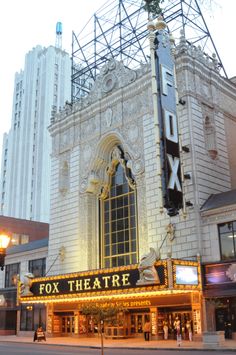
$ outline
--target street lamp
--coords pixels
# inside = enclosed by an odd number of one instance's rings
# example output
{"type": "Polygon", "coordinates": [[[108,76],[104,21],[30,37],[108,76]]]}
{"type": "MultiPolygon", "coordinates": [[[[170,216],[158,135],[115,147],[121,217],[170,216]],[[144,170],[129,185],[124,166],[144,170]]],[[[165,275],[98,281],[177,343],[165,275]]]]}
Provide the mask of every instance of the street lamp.
{"type": "Polygon", "coordinates": [[[4,268],[4,264],[6,253],[6,249],[8,246],[11,239],[11,236],[7,233],[3,231],[0,231],[0,267],[2,271],[4,268]]]}

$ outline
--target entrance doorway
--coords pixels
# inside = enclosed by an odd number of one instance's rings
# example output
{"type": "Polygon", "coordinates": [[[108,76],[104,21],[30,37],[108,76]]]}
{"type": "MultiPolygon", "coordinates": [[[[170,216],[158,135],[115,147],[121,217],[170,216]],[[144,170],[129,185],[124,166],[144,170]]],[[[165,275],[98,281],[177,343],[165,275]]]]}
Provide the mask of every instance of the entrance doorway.
{"type": "Polygon", "coordinates": [[[75,328],[75,317],[73,316],[62,316],[62,335],[67,336],[72,336],[74,334],[75,328]]]}
{"type": "Polygon", "coordinates": [[[131,334],[134,334],[132,335],[143,333],[143,329],[144,325],[148,318],[149,320],[150,318],[150,314],[148,313],[133,313],[135,314],[131,314],[130,319],[131,330],[131,334]]]}

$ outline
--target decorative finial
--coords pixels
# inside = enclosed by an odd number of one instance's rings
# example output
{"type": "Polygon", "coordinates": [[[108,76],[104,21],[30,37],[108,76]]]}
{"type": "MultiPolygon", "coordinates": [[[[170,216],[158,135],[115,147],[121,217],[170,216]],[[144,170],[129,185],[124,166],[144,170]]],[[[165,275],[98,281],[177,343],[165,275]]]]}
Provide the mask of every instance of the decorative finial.
{"type": "Polygon", "coordinates": [[[151,20],[149,20],[147,25],[147,29],[150,31],[154,31],[155,29],[155,25],[153,21],[151,20]]]}
{"type": "Polygon", "coordinates": [[[164,18],[160,15],[161,16],[158,16],[156,24],[156,26],[155,26],[157,30],[163,30],[168,27],[167,26],[167,25],[163,19],[164,18]]]}

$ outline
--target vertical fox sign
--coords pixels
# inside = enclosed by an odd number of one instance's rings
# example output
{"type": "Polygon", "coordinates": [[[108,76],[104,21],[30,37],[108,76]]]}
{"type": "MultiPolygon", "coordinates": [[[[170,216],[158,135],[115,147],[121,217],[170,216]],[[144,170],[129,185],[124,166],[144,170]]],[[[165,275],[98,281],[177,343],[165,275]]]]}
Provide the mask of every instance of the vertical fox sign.
{"type": "Polygon", "coordinates": [[[177,115],[176,97],[175,76],[174,59],[171,53],[171,47],[169,34],[166,30],[166,26],[164,22],[159,19],[158,29],[155,35],[155,54],[156,76],[158,92],[158,113],[160,133],[160,149],[161,169],[162,183],[163,205],[167,210],[168,215],[173,216],[177,215],[183,206],[183,196],[182,189],[181,170],[179,146],[179,137],[177,115]]]}

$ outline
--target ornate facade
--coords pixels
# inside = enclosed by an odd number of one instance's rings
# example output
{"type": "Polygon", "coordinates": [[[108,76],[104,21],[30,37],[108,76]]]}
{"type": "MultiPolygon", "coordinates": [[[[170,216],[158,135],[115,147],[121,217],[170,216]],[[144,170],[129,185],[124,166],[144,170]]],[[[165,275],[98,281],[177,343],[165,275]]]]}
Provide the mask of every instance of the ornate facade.
{"type": "MultiPolygon", "coordinates": [[[[180,154],[184,203],[178,215],[170,216],[160,203],[160,158],[158,148],[158,128],[154,116],[154,95],[151,65],[143,65],[135,71],[125,68],[121,62],[111,59],[103,66],[90,94],[73,105],[67,104],[64,110],[53,117],[49,130],[52,137],[51,204],[50,233],[47,264],[52,279],[35,280],[35,291],[39,298],[22,298],[23,302],[47,302],[54,291],[60,303],[73,291],[73,302],[97,298],[92,291],[99,289],[97,296],[100,301],[103,297],[100,288],[118,287],[121,276],[126,287],[131,287],[127,276],[120,275],[124,270],[137,269],[137,263],[142,259],[139,266],[140,276],[135,285],[142,287],[151,279],[151,284],[160,284],[151,288],[141,289],[137,296],[141,301],[146,294],[150,313],[153,318],[152,328],[159,318],[174,324],[174,317],[181,317],[182,325],[190,321],[194,322],[194,335],[200,335],[203,329],[207,329],[206,310],[201,308],[202,300],[200,275],[199,260],[205,263],[222,261],[221,244],[217,231],[217,221],[212,228],[212,217],[202,208],[211,195],[224,194],[234,188],[235,160],[232,144],[236,128],[236,88],[233,82],[220,76],[216,60],[207,57],[199,48],[189,46],[182,37],[175,53],[177,91],[177,111],[180,145],[180,154]],[[60,296],[60,281],[65,273],[71,273],[64,278],[69,279],[64,296],[60,296]],[[156,272],[158,266],[163,264],[166,271],[160,279],[156,272]],[[181,314],[180,293],[186,297],[186,306],[181,314]],[[191,286],[186,286],[186,270],[193,279],[191,286]],[[144,256],[150,249],[152,256],[146,257],[153,262],[146,265],[144,256]],[[103,276],[102,281],[95,275],[108,272],[108,276],[103,276]],[[87,292],[84,297],[74,293],[80,291],[87,292]],[[197,269],[182,269],[180,265],[193,267],[197,269]],[[58,257],[63,247],[63,258],[58,257]],[[142,261],[147,268],[145,276],[142,261]],[[163,301],[163,294],[170,295],[163,301]],[[111,276],[112,270],[119,276],[111,276]],[[157,313],[157,304],[162,306],[157,313]],[[169,286],[168,292],[162,290],[169,286]]],[[[49,328],[53,334],[54,311],[58,312],[64,308],[48,306],[49,328]]],[[[236,207],[231,203],[230,220],[236,219],[236,207]]],[[[54,326],[60,331],[63,321],[56,317],[59,326],[54,326]]],[[[80,315],[76,309],[75,317],[78,325],[80,315]]],[[[104,294],[104,303],[109,295],[108,289],[104,294]]],[[[130,331],[132,324],[132,315],[128,321],[130,331]]],[[[130,304],[133,294],[127,294],[130,304]]],[[[221,221],[228,221],[225,215],[221,221]]],[[[112,290],[110,296],[116,298],[112,290]]]]}
{"type": "Polygon", "coordinates": [[[108,177],[114,151],[118,147],[123,153],[122,158],[134,179],[137,202],[138,248],[138,256],[142,255],[151,247],[158,249],[166,235],[166,228],[170,222],[175,226],[175,238],[173,242],[167,239],[162,246],[161,255],[164,259],[170,251],[173,257],[188,258],[200,254],[203,261],[212,260],[215,254],[210,245],[210,236],[206,241],[202,236],[202,222],[200,214],[200,208],[210,195],[226,191],[234,187],[231,180],[234,166],[230,164],[233,152],[228,150],[228,139],[232,138],[233,130],[227,130],[228,125],[235,127],[234,110],[236,99],[235,85],[218,74],[216,64],[205,57],[201,51],[192,48],[183,43],[177,50],[176,58],[177,80],[179,97],[186,103],[178,106],[178,116],[182,145],[189,147],[189,152],[182,151],[181,157],[184,173],[191,177],[184,181],[184,197],[187,204],[186,213],[172,218],[160,212],[158,204],[157,164],[150,67],[145,65],[136,71],[129,70],[114,60],[110,61],[103,67],[91,93],[72,107],[68,107],[63,113],[56,115],[50,129],[53,140],[52,165],[51,215],[51,227],[49,257],[49,265],[55,256],[59,247],[64,244],[66,251],[63,265],[55,264],[53,273],[58,273],[61,267],[69,272],[99,267],[101,261],[99,255],[100,241],[99,204],[102,194],[109,185],[108,177]]]}

